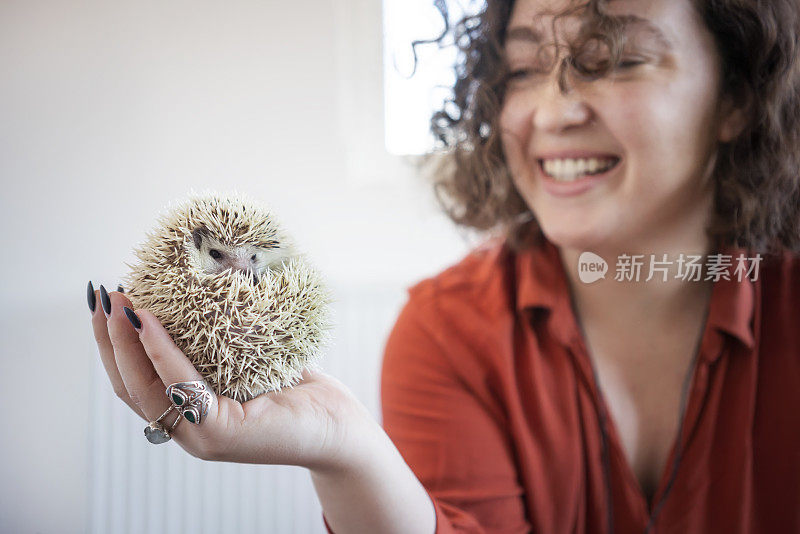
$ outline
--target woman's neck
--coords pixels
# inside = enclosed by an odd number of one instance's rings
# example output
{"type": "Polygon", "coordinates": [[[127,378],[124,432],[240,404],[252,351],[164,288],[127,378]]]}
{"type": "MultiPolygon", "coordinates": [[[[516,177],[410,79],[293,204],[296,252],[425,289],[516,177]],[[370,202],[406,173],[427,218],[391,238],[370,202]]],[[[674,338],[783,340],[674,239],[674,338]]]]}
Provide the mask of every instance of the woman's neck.
{"type": "MultiPolygon", "coordinates": [[[[701,269],[699,282],[678,278],[678,257],[701,256],[699,263],[701,267],[705,264],[707,255],[713,253],[714,245],[708,241],[704,233],[695,231],[648,240],[646,245],[631,242],[630,246],[610,245],[590,250],[604,259],[609,265],[605,277],[590,283],[582,282],[579,273],[579,258],[584,251],[565,247],[558,247],[565,269],[578,319],[583,324],[589,321],[596,325],[613,325],[617,330],[633,324],[645,336],[674,325],[679,326],[682,318],[694,323],[702,315],[710,299],[712,282],[705,280],[705,269],[701,269]],[[637,281],[635,268],[625,268],[626,279],[617,280],[618,262],[624,263],[624,255],[631,257],[642,255],[635,260],[641,262],[637,281]],[[651,261],[662,262],[664,253],[668,262],[662,265],[667,270],[666,281],[661,271],[656,271],[648,282],[651,261]]],[[[632,259],[629,265],[636,264],[632,259]]]]}

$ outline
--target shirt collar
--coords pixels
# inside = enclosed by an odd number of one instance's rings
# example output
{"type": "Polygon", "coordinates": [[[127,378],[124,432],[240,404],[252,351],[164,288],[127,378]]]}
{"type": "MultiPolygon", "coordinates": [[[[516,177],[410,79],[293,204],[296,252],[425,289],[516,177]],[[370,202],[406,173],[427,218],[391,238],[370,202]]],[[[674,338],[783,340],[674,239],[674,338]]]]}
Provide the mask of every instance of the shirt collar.
{"type": "Polygon", "coordinates": [[[754,255],[742,248],[728,246],[720,250],[720,254],[731,257],[730,278],[727,280],[722,278],[715,282],[712,292],[708,320],[709,325],[727,333],[737,339],[751,350],[755,346],[755,339],[753,333],[752,322],[755,304],[755,295],[756,287],[760,282],[760,277],[753,281],[747,276],[742,275],[740,281],[734,273],[737,263],[737,258],[742,254],[746,259],[754,255]]]}
{"type": "MultiPolygon", "coordinates": [[[[546,238],[542,238],[536,243],[516,255],[517,294],[516,299],[517,310],[536,309],[547,310],[549,319],[554,322],[553,331],[563,343],[567,344],[575,341],[578,329],[572,311],[569,296],[568,283],[558,248],[546,238]]],[[[752,350],[755,343],[752,327],[752,322],[755,300],[755,286],[760,283],[760,277],[753,281],[748,277],[743,276],[740,282],[734,274],[737,256],[753,257],[744,249],[728,246],[720,249],[720,254],[731,256],[730,279],[719,278],[713,285],[708,316],[707,325],[732,336],[752,350]]]]}
{"type": "Polygon", "coordinates": [[[518,253],[516,258],[517,280],[517,307],[519,311],[529,308],[542,308],[552,310],[565,293],[566,285],[566,280],[558,248],[545,238],[541,238],[536,243],[518,253]]]}

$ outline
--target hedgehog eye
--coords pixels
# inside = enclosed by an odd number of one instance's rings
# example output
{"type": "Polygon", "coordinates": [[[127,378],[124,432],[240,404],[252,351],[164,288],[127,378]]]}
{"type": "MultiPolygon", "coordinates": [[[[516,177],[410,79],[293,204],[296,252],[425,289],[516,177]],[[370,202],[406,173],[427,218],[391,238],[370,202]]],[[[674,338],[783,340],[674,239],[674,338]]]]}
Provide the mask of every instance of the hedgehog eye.
{"type": "Polygon", "coordinates": [[[253,254],[250,259],[252,259],[250,260],[254,262],[258,259],[257,258],[256,254],[253,254]]]}
{"type": "Polygon", "coordinates": [[[222,253],[215,249],[211,249],[209,252],[209,253],[213,259],[218,259],[222,258],[222,253]]]}

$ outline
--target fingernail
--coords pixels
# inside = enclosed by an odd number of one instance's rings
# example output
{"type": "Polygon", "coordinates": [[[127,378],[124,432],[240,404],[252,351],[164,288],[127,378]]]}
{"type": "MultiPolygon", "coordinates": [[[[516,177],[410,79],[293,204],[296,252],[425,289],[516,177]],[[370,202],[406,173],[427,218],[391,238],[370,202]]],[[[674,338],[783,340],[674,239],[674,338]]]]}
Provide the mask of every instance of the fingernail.
{"type": "Polygon", "coordinates": [[[93,315],[95,311],[96,307],[96,298],[92,282],[89,280],[87,288],[87,299],[89,308],[93,315]]]}
{"type": "Polygon", "coordinates": [[[117,292],[122,293],[124,293],[124,289],[122,285],[118,285],[117,290],[117,292]]]}
{"type": "Polygon", "coordinates": [[[127,307],[123,307],[124,312],[133,326],[137,331],[141,330],[142,325],[140,320],[134,311],[127,307]]]}
{"type": "Polygon", "coordinates": [[[101,301],[103,309],[107,317],[111,315],[111,302],[108,294],[106,290],[102,284],[100,290],[101,301]]]}

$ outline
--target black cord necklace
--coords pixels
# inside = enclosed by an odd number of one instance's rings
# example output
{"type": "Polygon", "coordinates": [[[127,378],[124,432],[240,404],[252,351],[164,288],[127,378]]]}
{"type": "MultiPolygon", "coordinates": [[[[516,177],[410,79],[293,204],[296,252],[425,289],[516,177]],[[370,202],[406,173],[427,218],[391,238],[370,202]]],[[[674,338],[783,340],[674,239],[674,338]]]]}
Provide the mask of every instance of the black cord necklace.
{"type": "MultiPolygon", "coordinates": [[[[602,394],[595,364],[589,353],[584,329],[576,310],[571,294],[570,296],[573,314],[581,334],[585,350],[591,366],[596,390],[595,407],[600,425],[604,481],[606,497],[606,508],[607,530],[610,534],[614,534],[613,503],[613,495],[611,489],[609,447],[608,443],[607,414],[605,409],[600,409],[606,405],[601,402],[602,394]]],[[[665,490],[658,502],[652,509],[644,534],[649,534],[664,503],[673,486],[683,451],[682,443],[683,425],[688,396],[689,387],[693,376],[700,350],[710,309],[710,300],[707,304],[702,323],[703,327],[696,345],[691,364],[683,382],[680,405],[679,424],[677,435],[675,455],[669,479],[665,490]]]]}

